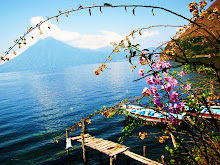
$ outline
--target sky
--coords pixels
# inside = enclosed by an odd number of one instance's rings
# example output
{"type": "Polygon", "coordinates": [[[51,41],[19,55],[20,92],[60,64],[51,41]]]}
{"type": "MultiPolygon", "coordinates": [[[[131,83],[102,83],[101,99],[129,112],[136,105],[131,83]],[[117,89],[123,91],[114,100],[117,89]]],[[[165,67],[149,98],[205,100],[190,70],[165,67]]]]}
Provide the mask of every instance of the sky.
{"type": "MultiPolygon", "coordinates": [[[[39,32],[39,29],[35,29],[27,38],[27,44],[21,46],[21,49],[15,48],[17,55],[21,53],[41,39],[52,37],[74,47],[94,49],[102,48],[110,45],[110,42],[118,42],[120,41],[133,30],[140,28],[158,25],[170,25],[183,26],[189,22],[170,13],[158,9],[154,9],[154,17],[150,8],[135,8],[135,15],[133,15],[133,8],[127,8],[127,13],[124,8],[102,8],[102,14],[99,8],[95,8],[91,10],[91,17],[88,10],[88,9],[70,13],[67,18],[63,15],[59,17],[59,22],[54,18],[41,26],[42,36],[39,32]],[[31,40],[31,35],[35,37],[31,40]]],[[[29,27],[33,27],[40,21],[58,14],[59,10],[64,11],[75,9],[77,9],[81,4],[83,7],[97,5],[103,5],[105,2],[113,5],[149,5],[163,7],[189,18],[193,15],[189,12],[188,5],[192,0],[109,0],[105,1],[101,0],[39,0],[35,1],[21,0],[0,0],[0,18],[1,22],[0,31],[1,42],[0,47],[0,53],[7,51],[9,47],[13,45],[15,40],[19,38],[27,31],[29,27]]],[[[177,28],[152,28],[149,30],[143,31],[143,36],[138,36],[133,41],[141,44],[143,48],[155,47],[168,40],[175,35],[177,28]]],[[[199,2],[198,0],[194,0],[195,2],[199,2]]]]}

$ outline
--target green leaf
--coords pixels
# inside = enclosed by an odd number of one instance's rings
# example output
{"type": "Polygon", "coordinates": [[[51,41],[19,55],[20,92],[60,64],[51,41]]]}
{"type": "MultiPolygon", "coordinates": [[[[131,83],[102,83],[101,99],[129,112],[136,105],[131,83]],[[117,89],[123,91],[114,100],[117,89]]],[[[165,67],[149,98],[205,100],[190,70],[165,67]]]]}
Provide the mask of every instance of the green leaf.
{"type": "Polygon", "coordinates": [[[154,12],[152,8],[152,13],[154,17],[154,12]]]}
{"type": "Polygon", "coordinates": [[[148,57],[149,60],[151,60],[152,56],[152,54],[149,54],[148,57]]]}
{"type": "Polygon", "coordinates": [[[133,14],[135,17],[135,8],[133,8],[133,14]]]}
{"type": "Polygon", "coordinates": [[[194,159],[197,161],[199,161],[200,157],[199,156],[194,159]]]}
{"type": "Polygon", "coordinates": [[[175,163],[175,160],[173,159],[170,160],[171,163],[175,163]]]}
{"type": "Polygon", "coordinates": [[[104,3],[104,6],[112,6],[112,4],[106,3],[104,3]]]}
{"type": "Polygon", "coordinates": [[[133,65],[131,61],[131,56],[129,56],[129,63],[133,65]]]}
{"type": "Polygon", "coordinates": [[[136,53],[136,51],[132,52],[131,53],[131,57],[135,57],[136,53]]]}

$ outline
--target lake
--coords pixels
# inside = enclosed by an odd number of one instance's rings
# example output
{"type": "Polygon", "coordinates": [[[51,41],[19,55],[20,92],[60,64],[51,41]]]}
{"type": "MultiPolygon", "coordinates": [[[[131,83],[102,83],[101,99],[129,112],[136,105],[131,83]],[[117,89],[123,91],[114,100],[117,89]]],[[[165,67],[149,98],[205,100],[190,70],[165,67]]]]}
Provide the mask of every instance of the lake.
{"type": "MultiPolygon", "coordinates": [[[[146,85],[145,80],[134,82],[132,81],[138,78],[138,68],[133,72],[130,71],[130,64],[127,62],[115,62],[107,65],[110,69],[105,70],[101,75],[95,77],[94,72],[100,64],[76,66],[65,68],[59,70],[41,71],[26,71],[18,72],[0,73],[0,89],[1,93],[0,100],[0,164],[14,164],[18,165],[31,164],[83,164],[82,151],[78,142],[72,142],[73,148],[70,153],[70,162],[68,162],[65,147],[65,138],[61,139],[58,144],[54,141],[65,129],[71,127],[75,122],[79,122],[81,118],[85,117],[104,106],[111,106],[124,99],[130,96],[141,95],[142,90],[146,85]]],[[[118,115],[109,119],[99,116],[92,118],[92,122],[88,127],[89,133],[97,137],[115,141],[122,135],[121,132],[126,122],[125,116],[118,115]]],[[[154,160],[160,159],[161,153],[166,145],[170,145],[170,141],[163,144],[159,143],[156,135],[143,140],[133,137],[128,138],[124,144],[129,147],[132,152],[142,155],[142,148],[145,144],[147,148],[147,157],[154,160]]],[[[88,164],[100,164],[99,153],[87,147],[88,159],[88,164]]],[[[147,132],[158,132],[161,128],[158,126],[148,126],[140,127],[133,131],[133,135],[138,135],[138,131],[147,132]]],[[[120,155],[116,163],[121,164],[126,164],[126,158],[120,155]]],[[[109,157],[103,154],[103,160],[105,164],[109,164],[109,157]]],[[[70,136],[75,136],[80,134],[81,129],[79,129],[70,136]]],[[[131,164],[138,164],[138,162],[131,160],[131,164]]]]}

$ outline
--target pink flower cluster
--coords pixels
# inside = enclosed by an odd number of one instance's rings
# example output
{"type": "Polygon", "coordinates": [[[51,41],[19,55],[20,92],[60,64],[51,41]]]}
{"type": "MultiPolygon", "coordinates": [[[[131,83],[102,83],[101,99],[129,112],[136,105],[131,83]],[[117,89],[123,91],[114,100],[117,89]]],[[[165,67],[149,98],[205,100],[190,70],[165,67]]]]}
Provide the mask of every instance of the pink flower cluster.
{"type": "Polygon", "coordinates": [[[152,86],[151,87],[149,90],[146,86],[143,90],[142,93],[144,96],[149,96],[155,94],[157,94],[155,93],[159,90],[157,89],[159,88],[152,86]]]}
{"type": "Polygon", "coordinates": [[[162,83],[161,78],[158,74],[155,79],[154,76],[150,76],[146,77],[146,83],[148,83],[150,85],[154,85],[152,84],[158,85],[162,85],[162,83]]]}
{"type": "Polygon", "coordinates": [[[170,95],[170,97],[169,97],[171,102],[174,102],[175,103],[179,101],[178,96],[179,98],[179,93],[177,91],[173,91],[170,95]]]}
{"type": "Polygon", "coordinates": [[[182,112],[186,109],[185,108],[184,102],[180,102],[180,103],[175,104],[177,105],[172,104],[169,106],[168,111],[174,114],[179,114],[177,113],[182,112]]]}
{"type": "Polygon", "coordinates": [[[140,60],[139,58],[139,63],[142,65],[151,64],[151,62],[148,58],[147,60],[146,58],[141,56],[140,58],[139,56],[140,60]]]}
{"type": "Polygon", "coordinates": [[[163,73],[164,77],[164,80],[171,83],[171,85],[175,87],[178,86],[178,81],[171,76],[168,76],[168,73],[166,72],[163,73]]]}
{"type": "Polygon", "coordinates": [[[154,97],[154,104],[161,108],[165,107],[164,106],[160,100],[160,98],[158,97],[154,97]]]}
{"type": "Polygon", "coordinates": [[[191,85],[189,84],[187,84],[186,88],[185,85],[180,86],[182,87],[182,89],[189,90],[191,89],[191,85]]]}
{"type": "Polygon", "coordinates": [[[170,92],[172,88],[170,83],[166,83],[166,84],[161,86],[161,89],[164,89],[167,93],[171,93],[170,92]]]}
{"type": "Polygon", "coordinates": [[[167,69],[171,68],[171,64],[170,63],[165,61],[166,60],[161,61],[159,58],[156,62],[156,63],[153,64],[152,67],[153,68],[156,70],[158,70],[164,68],[169,68],[167,69]]]}
{"type": "Polygon", "coordinates": [[[147,82],[150,86],[151,85],[155,84],[155,80],[154,76],[149,76],[147,77],[146,78],[146,84],[147,82]]]}
{"type": "MultiPolygon", "coordinates": [[[[154,76],[147,76],[146,79],[146,83],[150,85],[150,88],[145,87],[142,92],[143,96],[153,96],[153,101],[156,106],[160,108],[164,108],[164,104],[161,101],[158,91],[159,91],[159,87],[158,86],[160,85],[162,90],[166,91],[169,97],[169,101],[173,104],[168,107],[168,111],[173,114],[177,114],[182,113],[185,109],[184,103],[179,101],[179,98],[180,94],[174,88],[179,86],[178,81],[177,79],[172,76],[170,76],[168,72],[163,72],[161,77],[158,71],[158,70],[163,69],[169,70],[171,68],[171,64],[170,63],[163,60],[157,59],[154,64],[153,60],[147,63],[151,66],[154,71],[155,69],[154,76]],[[162,77],[164,81],[162,83],[162,77]]],[[[169,118],[172,124],[175,124],[180,125],[181,121],[173,116],[171,115],[170,114],[169,118]]],[[[144,70],[140,68],[139,72],[139,76],[143,77],[144,75],[144,70]]],[[[182,84],[182,88],[186,88],[185,89],[190,91],[191,87],[189,83],[186,87],[182,84]]],[[[186,74],[182,71],[177,74],[181,77],[186,74]]],[[[143,56],[142,58],[141,56],[140,63],[142,62],[143,56]]]]}
{"type": "Polygon", "coordinates": [[[151,92],[150,91],[147,87],[145,87],[142,92],[143,96],[150,96],[151,92]]]}
{"type": "Polygon", "coordinates": [[[147,54],[149,54],[148,51],[144,50],[139,54],[139,63],[142,65],[151,64],[152,61],[151,61],[144,56],[147,54]]]}
{"type": "Polygon", "coordinates": [[[181,77],[183,77],[184,74],[185,76],[185,74],[182,70],[181,72],[177,74],[181,77]]]}

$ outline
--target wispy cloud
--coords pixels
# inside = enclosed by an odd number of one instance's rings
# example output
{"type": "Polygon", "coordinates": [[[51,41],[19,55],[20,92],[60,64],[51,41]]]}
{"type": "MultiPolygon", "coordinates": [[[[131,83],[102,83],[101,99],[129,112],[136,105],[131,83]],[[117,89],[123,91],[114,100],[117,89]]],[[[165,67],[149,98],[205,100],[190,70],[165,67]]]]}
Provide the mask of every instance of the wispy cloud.
{"type": "Polygon", "coordinates": [[[155,31],[147,32],[149,31],[145,31],[141,34],[143,35],[138,36],[138,38],[143,38],[155,36],[155,35],[159,35],[159,31],[155,31]]]}
{"type": "MultiPolygon", "coordinates": [[[[87,48],[91,49],[95,49],[107,46],[110,46],[110,42],[114,41],[119,42],[122,38],[123,36],[114,32],[106,31],[101,31],[100,34],[95,35],[93,34],[86,34],[88,35],[77,33],[79,32],[73,32],[62,30],[57,26],[58,25],[53,24],[49,21],[48,23],[42,24],[40,28],[43,33],[41,36],[38,30],[33,31],[32,36],[35,36],[35,41],[37,41],[44,38],[51,37],[56,38],[54,39],[62,41],[74,47],[87,48]],[[49,27],[50,29],[47,28],[49,27]]],[[[31,23],[34,25],[35,25],[41,21],[43,20],[43,18],[39,16],[38,17],[34,17],[31,19],[31,23]]]]}

